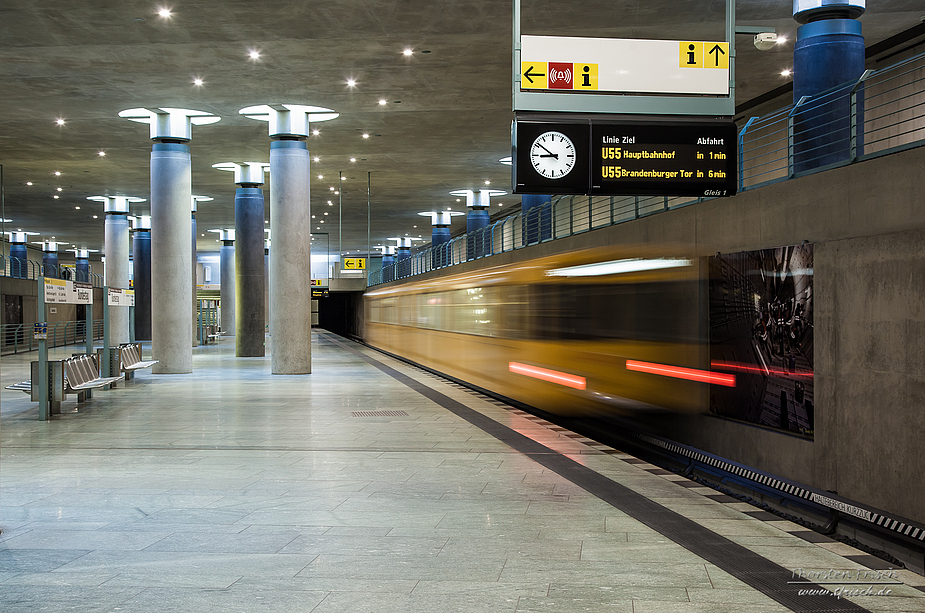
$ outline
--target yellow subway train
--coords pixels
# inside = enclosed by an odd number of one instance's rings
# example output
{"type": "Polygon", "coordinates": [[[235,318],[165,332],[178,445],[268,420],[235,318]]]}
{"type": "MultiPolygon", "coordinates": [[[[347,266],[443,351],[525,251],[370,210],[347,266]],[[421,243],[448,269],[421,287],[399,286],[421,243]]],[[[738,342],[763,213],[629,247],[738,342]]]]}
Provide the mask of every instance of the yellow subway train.
{"type": "Polygon", "coordinates": [[[514,264],[485,267],[475,271],[372,288],[365,295],[365,340],[368,344],[489,391],[551,413],[570,415],[665,411],[691,413],[708,411],[710,385],[735,385],[733,376],[708,371],[706,259],[668,253],[657,255],[630,248],[601,248],[551,256],[514,264]]]}

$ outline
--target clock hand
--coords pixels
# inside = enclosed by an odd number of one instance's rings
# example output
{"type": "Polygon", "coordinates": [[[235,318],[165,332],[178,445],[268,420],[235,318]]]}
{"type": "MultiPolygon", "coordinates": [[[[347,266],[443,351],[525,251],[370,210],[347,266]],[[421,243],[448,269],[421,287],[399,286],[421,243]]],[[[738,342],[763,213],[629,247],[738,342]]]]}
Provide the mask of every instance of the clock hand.
{"type": "Polygon", "coordinates": [[[543,158],[549,158],[551,157],[556,159],[557,161],[558,159],[558,154],[550,154],[546,155],[541,155],[538,157],[543,158]]]}
{"type": "MultiPolygon", "coordinates": [[[[541,144],[540,143],[536,143],[537,146],[541,148],[545,151],[552,156],[558,157],[557,156],[557,155],[553,153],[541,144]]],[[[546,156],[540,156],[543,157],[548,157],[546,156]]]]}

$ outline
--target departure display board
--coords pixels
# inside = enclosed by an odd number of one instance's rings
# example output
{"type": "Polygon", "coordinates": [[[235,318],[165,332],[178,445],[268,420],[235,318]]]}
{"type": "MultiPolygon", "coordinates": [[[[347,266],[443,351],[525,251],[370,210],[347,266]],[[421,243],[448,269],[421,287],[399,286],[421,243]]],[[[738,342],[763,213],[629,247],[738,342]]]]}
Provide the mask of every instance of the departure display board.
{"type": "Polygon", "coordinates": [[[735,195],[737,188],[737,129],[732,121],[715,122],[627,123],[592,123],[590,194],[615,195],[648,195],[718,197],[735,195]]]}
{"type": "Polygon", "coordinates": [[[519,116],[513,127],[513,193],[635,196],[640,195],[713,197],[732,196],[737,192],[737,128],[731,120],[714,121],[652,118],[641,120],[621,120],[610,117],[578,117],[569,122],[523,119],[519,116]]]}

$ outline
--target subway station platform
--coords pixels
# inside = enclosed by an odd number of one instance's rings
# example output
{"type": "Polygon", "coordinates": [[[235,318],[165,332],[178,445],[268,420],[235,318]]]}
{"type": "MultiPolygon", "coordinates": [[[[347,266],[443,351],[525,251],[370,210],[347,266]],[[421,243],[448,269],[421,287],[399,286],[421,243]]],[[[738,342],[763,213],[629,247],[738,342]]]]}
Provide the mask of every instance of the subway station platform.
{"type": "MultiPolygon", "coordinates": [[[[352,612],[621,612],[925,611],[925,579],[813,532],[344,339],[322,331],[314,335],[313,375],[271,377],[269,358],[235,358],[232,340],[194,350],[194,374],[164,376],[145,372],[79,406],[70,399],[52,422],[38,422],[36,406],[23,394],[4,390],[0,437],[0,611],[193,612],[219,611],[352,612]],[[823,576],[829,590],[889,590],[889,594],[848,597],[800,595],[823,576]]],[[[3,357],[3,384],[27,378],[30,354],[3,357]]]]}

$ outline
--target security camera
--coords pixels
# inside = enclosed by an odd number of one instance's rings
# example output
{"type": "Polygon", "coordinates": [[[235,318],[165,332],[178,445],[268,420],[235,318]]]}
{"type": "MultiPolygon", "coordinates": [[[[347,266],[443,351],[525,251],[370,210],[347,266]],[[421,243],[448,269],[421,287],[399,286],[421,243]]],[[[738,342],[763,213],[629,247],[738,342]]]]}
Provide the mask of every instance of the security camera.
{"type": "Polygon", "coordinates": [[[776,46],[778,39],[777,34],[772,32],[758,33],[754,39],[754,44],[757,49],[763,51],[768,51],[776,46]]]}

